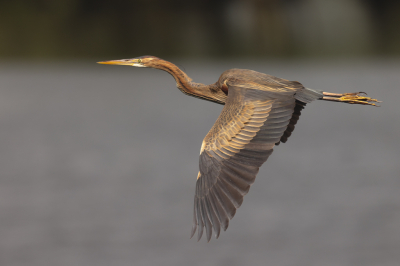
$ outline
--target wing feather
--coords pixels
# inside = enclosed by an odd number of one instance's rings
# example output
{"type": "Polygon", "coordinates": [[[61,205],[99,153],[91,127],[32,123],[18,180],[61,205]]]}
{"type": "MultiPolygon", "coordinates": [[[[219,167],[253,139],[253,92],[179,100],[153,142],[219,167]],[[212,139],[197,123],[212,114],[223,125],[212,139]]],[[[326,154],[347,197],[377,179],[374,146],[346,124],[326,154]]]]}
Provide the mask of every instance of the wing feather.
{"type": "Polygon", "coordinates": [[[205,226],[207,241],[211,239],[213,229],[217,238],[220,233],[220,229],[226,230],[237,209],[241,206],[244,197],[254,182],[260,166],[266,161],[272,152],[274,146],[281,138],[287,127],[292,116],[295,105],[295,100],[293,96],[282,99],[271,98],[267,92],[242,87],[230,86],[227,101],[218,119],[205,138],[202,147],[199,160],[200,171],[196,185],[194,212],[192,237],[197,229],[200,240],[205,226]]]}
{"type": "MultiPolygon", "coordinates": [[[[206,208],[208,215],[210,219],[211,223],[216,235],[216,238],[218,238],[220,233],[220,223],[219,219],[216,214],[216,212],[210,201],[209,197],[205,197],[204,200],[204,204],[206,208]]],[[[210,231],[210,239],[211,237],[212,231],[211,233],[210,231]]]]}
{"type": "MultiPolygon", "coordinates": [[[[222,206],[221,203],[214,193],[210,193],[208,198],[211,204],[213,205],[214,209],[215,210],[219,220],[221,228],[225,231],[228,227],[229,223],[229,218],[225,210],[222,206]]],[[[219,234],[219,232],[216,233],[219,234]]]]}

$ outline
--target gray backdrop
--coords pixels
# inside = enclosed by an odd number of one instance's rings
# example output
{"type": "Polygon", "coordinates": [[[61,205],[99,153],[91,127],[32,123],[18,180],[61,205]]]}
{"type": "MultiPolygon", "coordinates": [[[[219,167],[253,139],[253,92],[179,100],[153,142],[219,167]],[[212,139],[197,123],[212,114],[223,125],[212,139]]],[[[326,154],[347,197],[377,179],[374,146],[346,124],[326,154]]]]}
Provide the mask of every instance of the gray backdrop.
{"type": "Polygon", "coordinates": [[[347,61],[268,61],[191,62],[180,60],[170,60],[184,66],[188,74],[197,82],[214,83],[224,70],[231,68],[248,68],[301,82],[307,87],[332,92],[365,91],[385,102],[379,108],[318,101],[307,106],[289,142],[278,146],[268,161],[263,165],[253,186],[226,232],[209,243],[189,238],[192,219],[192,205],[198,166],[198,155],[202,140],[220,113],[222,106],[183,95],[176,88],[173,79],[166,73],[157,70],[98,65],[93,62],[56,64],[42,64],[0,63],[0,266],[82,265],[86,266],[153,265],[226,265],[339,266],[400,265],[400,143],[398,138],[400,106],[400,61],[379,60],[347,61]]]}

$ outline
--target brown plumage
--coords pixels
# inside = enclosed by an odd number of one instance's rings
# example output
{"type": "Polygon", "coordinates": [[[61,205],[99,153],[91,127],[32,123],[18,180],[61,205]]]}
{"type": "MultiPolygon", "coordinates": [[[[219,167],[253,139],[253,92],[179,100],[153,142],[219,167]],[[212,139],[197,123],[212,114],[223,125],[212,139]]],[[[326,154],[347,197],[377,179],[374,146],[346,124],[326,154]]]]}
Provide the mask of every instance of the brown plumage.
{"type": "Polygon", "coordinates": [[[200,170],[197,177],[194,205],[192,236],[197,232],[200,240],[205,226],[207,241],[211,239],[213,229],[218,239],[221,229],[226,230],[237,209],[242,203],[244,197],[253,183],[261,165],[266,161],[273,151],[273,147],[281,142],[285,143],[292,133],[302,110],[306,104],[316,100],[336,101],[354,104],[374,105],[377,100],[367,97],[360,92],[340,94],[317,91],[305,87],[297,81],[290,81],[254,71],[241,69],[233,69],[225,71],[216,83],[208,85],[193,82],[188,76],[175,65],[169,62],[153,56],[143,56],[138,58],[98,62],[104,64],[125,65],[156,68],[166,71],[174,77],[178,87],[184,94],[225,105],[219,117],[203,141],[200,152],[199,166],[200,170]]]}

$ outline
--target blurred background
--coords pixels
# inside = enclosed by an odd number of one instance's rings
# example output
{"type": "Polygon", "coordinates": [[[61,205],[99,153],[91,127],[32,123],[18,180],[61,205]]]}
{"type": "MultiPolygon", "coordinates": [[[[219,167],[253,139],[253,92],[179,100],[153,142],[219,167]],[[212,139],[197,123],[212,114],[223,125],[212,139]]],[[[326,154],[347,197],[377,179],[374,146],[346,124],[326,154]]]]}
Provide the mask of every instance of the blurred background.
{"type": "Polygon", "coordinates": [[[141,0],[122,1],[84,0],[0,0],[0,266],[86,265],[192,265],[373,266],[398,266],[400,259],[400,144],[399,140],[400,56],[400,2],[387,0],[141,0]],[[183,95],[175,87],[174,79],[159,70],[97,65],[97,61],[135,57],[141,55],[156,55],[177,64],[196,82],[214,83],[223,71],[232,68],[250,69],[301,82],[306,87],[337,93],[363,91],[384,102],[380,108],[318,101],[307,105],[288,143],[279,145],[260,171],[256,181],[226,232],[209,243],[189,239],[192,219],[192,206],[198,167],[198,155],[202,140],[221,112],[222,106],[183,95]]]}
{"type": "Polygon", "coordinates": [[[134,0],[130,1],[84,0],[60,0],[56,1],[40,0],[31,1],[25,0],[6,1],[2,0],[0,4],[0,57],[5,58],[95,58],[99,56],[126,56],[130,54],[146,54],[150,52],[162,56],[220,57],[241,56],[264,57],[335,56],[400,55],[400,2],[395,0],[207,0],[134,0]]]}

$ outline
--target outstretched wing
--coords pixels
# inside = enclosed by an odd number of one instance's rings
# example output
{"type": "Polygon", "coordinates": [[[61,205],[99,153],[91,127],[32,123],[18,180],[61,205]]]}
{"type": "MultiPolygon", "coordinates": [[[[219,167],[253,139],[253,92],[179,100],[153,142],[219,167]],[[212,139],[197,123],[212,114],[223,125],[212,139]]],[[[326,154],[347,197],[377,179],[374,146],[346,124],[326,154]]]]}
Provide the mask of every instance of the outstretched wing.
{"type": "Polygon", "coordinates": [[[192,231],[192,237],[198,230],[198,241],[201,237],[205,226],[208,242],[211,238],[213,228],[217,239],[220,233],[220,229],[226,230],[237,209],[242,203],[244,195],[249,191],[250,186],[254,181],[260,167],[267,159],[272,152],[275,144],[279,142],[289,123],[295,107],[295,99],[291,96],[277,99],[272,98],[268,92],[230,85],[227,101],[219,117],[203,141],[200,153],[200,170],[197,178],[194,205],[194,217],[192,231]]]}

